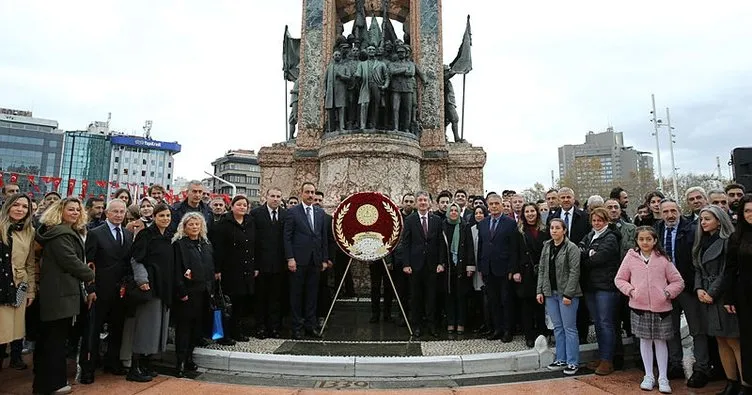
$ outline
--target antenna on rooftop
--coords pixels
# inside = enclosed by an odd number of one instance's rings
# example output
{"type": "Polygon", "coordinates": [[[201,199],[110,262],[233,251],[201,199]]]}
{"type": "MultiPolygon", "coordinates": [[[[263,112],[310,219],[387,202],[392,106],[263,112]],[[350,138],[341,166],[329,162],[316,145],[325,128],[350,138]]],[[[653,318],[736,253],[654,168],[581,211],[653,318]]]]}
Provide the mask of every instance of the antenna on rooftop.
{"type": "Polygon", "coordinates": [[[146,120],[144,125],[143,127],[144,133],[144,137],[148,139],[152,138],[151,137],[150,134],[152,126],[152,121],[150,120],[146,120]]]}

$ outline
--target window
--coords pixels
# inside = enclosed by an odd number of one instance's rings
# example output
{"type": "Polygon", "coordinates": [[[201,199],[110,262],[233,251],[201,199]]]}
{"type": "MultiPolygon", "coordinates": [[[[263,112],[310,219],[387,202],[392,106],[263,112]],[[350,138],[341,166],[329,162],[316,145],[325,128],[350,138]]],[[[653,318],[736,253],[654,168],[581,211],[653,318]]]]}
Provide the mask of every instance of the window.
{"type": "Polygon", "coordinates": [[[156,174],[152,171],[151,173],[150,171],[150,177],[154,177],[155,175],[156,174]]]}
{"type": "Polygon", "coordinates": [[[113,175],[117,175],[118,174],[118,170],[119,169],[115,168],[113,170],[113,175]]]}
{"type": "Polygon", "coordinates": [[[147,160],[145,159],[143,159],[143,163],[141,164],[146,165],[147,164],[147,160]]]}
{"type": "Polygon", "coordinates": [[[171,174],[168,173],[167,178],[168,180],[171,179],[171,174]]]}
{"type": "Polygon", "coordinates": [[[172,162],[168,162],[168,168],[171,168],[172,166],[172,162]]]}
{"type": "Polygon", "coordinates": [[[49,147],[57,147],[57,144],[58,142],[54,140],[50,140],[48,143],[49,147]]]}
{"type": "Polygon", "coordinates": [[[114,162],[117,163],[119,162],[119,157],[115,156],[117,157],[114,157],[114,162]]]}
{"type": "Polygon", "coordinates": [[[152,159],[151,161],[151,165],[156,165],[156,160],[152,159]]]}
{"type": "Polygon", "coordinates": [[[146,176],[146,171],[145,170],[141,172],[141,176],[144,177],[146,176]]]}
{"type": "Polygon", "coordinates": [[[123,170],[123,175],[128,175],[128,170],[129,169],[125,168],[123,170]]]}

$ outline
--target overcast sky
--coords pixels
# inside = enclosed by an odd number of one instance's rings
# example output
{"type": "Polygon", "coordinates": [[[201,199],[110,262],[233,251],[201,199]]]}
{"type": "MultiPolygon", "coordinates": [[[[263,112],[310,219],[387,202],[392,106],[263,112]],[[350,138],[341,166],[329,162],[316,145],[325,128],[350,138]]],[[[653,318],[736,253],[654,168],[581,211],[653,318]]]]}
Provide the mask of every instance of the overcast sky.
{"type": "MultiPolygon", "coordinates": [[[[482,145],[488,153],[485,175],[486,189],[523,189],[538,181],[549,187],[551,170],[558,172],[557,146],[582,143],[588,130],[603,131],[609,125],[625,133],[626,143],[644,151],[656,151],[650,119],[650,93],[655,93],[661,118],[667,106],[671,108],[671,120],[676,129],[676,162],[681,172],[714,172],[716,155],[721,157],[723,174],[728,175],[729,152],[735,146],[751,146],[752,114],[752,3],[726,1],[713,5],[706,2],[670,1],[515,2],[443,0],[444,60],[450,62],[460,44],[467,14],[472,15],[474,69],[467,77],[465,137],[475,145],[482,145]]],[[[139,133],[145,120],[153,120],[152,138],[182,143],[183,150],[176,158],[176,176],[201,179],[204,170],[211,170],[210,162],[229,149],[257,149],[284,139],[284,85],[281,69],[281,37],[286,23],[294,36],[300,36],[301,0],[249,1],[0,1],[0,107],[31,109],[36,117],[58,120],[63,130],[83,129],[92,121],[105,119],[110,111],[114,130],[139,133]]],[[[661,134],[664,176],[671,172],[666,131],[661,134]]],[[[461,76],[452,79],[461,104],[461,76]]]]}

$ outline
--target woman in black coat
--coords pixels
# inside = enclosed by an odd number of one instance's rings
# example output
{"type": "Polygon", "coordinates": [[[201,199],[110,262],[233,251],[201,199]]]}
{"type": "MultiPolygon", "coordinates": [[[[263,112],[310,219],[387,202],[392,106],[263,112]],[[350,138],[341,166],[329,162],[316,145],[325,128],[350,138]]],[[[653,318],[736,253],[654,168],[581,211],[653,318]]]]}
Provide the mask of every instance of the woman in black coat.
{"type": "Polygon", "coordinates": [[[206,223],[202,214],[198,212],[189,212],[184,215],[179,224],[173,240],[173,245],[175,256],[175,283],[177,298],[173,304],[173,310],[175,314],[176,334],[175,338],[177,363],[176,368],[178,377],[183,377],[186,370],[195,371],[197,367],[192,358],[193,351],[202,335],[204,324],[211,314],[209,300],[213,290],[213,285],[216,278],[215,273],[212,247],[207,238],[206,223]]]}
{"type": "Polygon", "coordinates": [[[513,279],[516,284],[515,289],[520,305],[522,324],[527,347],[532,348],[538,335],[546,335],[547,331],[545,324],[545,312],[544,305],[537,303],[536,299],[537,291],[538,267],[544,242],[551,238],[542,220],[538,206],[534,203],[525,203],[521,209],[522,217],[519,222],[518,226],[522,239],[520,245],[521,249],[520,260],[517,267],[513,271],[513,279]]]}
{"type": "MultiPolygon", "coordinates": [[[[728,252],[725,276],[731,280],[731,286],[724,299],[724,308],[730,313],[735,313],[738,319],[739,333],[748,335],[752,330],[752,294],[749,290],[752,286],[752,194],[747,194],[741,200],[737,212],[737,224],[736,229],[729,240],[728,252]]],[[[743,393],[752,395],[752,389],[747,385],[752,384],[752,340],[748,336],[740,335],[741,360],[740,369],[742,374],[743,388],[743,393]]]]}
{"type": "Polygon", "coordinates": [[[171,222],[171,208],[164,203],[156,205],[152,214],[153,223],[138,233],[131,248],[131,265],[136,283],[142,292],[148,292],[151,298],[128,308],[134,309],[134,329],[132,349],[133,357],[128,379],[134,381],[147,376],[156,377],[156,373],[150,363],[150,355],[165,351],[169,321],[169,310],[173,302],[175,276],[174,251],[171,243],[172,235],[168,229],[171,222]]]}
{"type": "Polygon", "coordinates": [[[596,375],[607,375],[613,372],[613,360],[616,344],[615,314],[620,298],[620,294],[616,287],[614,280],[621,263],[621,235],[615,225],[610,223],[608,212],[602,207],[596,207],[590,214],[592,229],[580,243],[581,255],[581,282],[585,296],[588,309],[595,326],[600,359],[588,365],[589,369],[595,369],[596,375]]]}
{"type": "Polygon", "coordinates": [[[442,224],[444,246],[447,250],[448,261],[444,268],[447,280],[446,287],[447,293],[445,298],[447,319],[447,332],[450,337],[454,337],[456,327],[457,336],[462,336],[464,332],[467,313],[467,294],[470,288],[472,275],[475,269],[474,248],[469,226],[460,216],[461,209],[455,202],[448,207],[446,217],[442,224]]]}
{"type": "Polygon", "coordinates": [[[229,296],[232,302],[233,309],[228,324],[226,336],[238,341],[248,341],[249,339],[243,332],[240,322],[250,314],[250,302],[254,289],[254,280],[259,272],[255,267],[254,260],[255,227],[251,216],[248,212],[249,201],[245,196],[239,195],[233,198],[231,204],[231,212],[224,215],[212,228],[211,239],[214,251],[215,272],[220,273],[223,293],[229,296]]]}

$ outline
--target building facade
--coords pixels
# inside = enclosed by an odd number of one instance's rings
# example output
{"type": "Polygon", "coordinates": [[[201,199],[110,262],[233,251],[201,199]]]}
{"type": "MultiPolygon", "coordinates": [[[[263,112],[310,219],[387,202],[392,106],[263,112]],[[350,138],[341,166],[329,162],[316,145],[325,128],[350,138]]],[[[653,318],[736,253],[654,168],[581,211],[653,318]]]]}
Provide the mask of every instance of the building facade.
{"type": "Polygon", "coordinates": [[[572,186],[582,199],[595,194],[607,195],[608,189],[618,185],[636,192],[648,187],[642,184],[652,184],[653,176],[653,162],[651,153],[637,150],[630,146],[624,146],[623,132],[616,132],[610,126],[605,132],[599,133],[589,132],[585,137],[585,143],[576,145],[565,145],[558,148],[559,162],[559,174],[561,186],[572,186]]]}
{"type": "Polygon", "coordinates": [[[173,188],[174,164],[174,155],[180,152],[181,146],[176,142],[165,142],[142,137],[109,132],[106,122],[95,122],[85,131],[70,131],[65,133],[62,179],[66,182],[71,179],[76,180],[72,189],[73,195],[100,196],[108,197],[118,188],[128,188],[134,197],[144,194],[144,189],[153,184],[163,185],[168,190],[173,188]]]}
{"type": "Polygon", "coordinates": [[[22,191],[32,193],[37,198],[54,188],[52,182],[43,182],[42,177],[59,177],[63,139],[63,134],[58,128],[58,122],[53,120],[34,118],[31,111],[17,110],[0,108],[0,170],[4,183],[11,182],[12,176],[22,191]]]}
{"type": "MultiPolygon", "coordinates": [[[[247,196],[251,202],[259,202],[261,194],[260,187],[260,179],[261,175],[257,155],[254,150],[230,150],[223,156],[215,160],[212,164],[216,176],[225,180],[235,185],[237,189],[236,193],[247,196]]],[[[232,187],[217,180],[212,179],[212,193],[232,195],[232,187]]]]}

